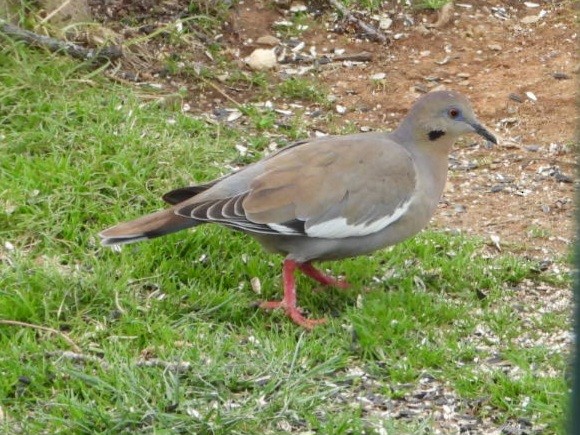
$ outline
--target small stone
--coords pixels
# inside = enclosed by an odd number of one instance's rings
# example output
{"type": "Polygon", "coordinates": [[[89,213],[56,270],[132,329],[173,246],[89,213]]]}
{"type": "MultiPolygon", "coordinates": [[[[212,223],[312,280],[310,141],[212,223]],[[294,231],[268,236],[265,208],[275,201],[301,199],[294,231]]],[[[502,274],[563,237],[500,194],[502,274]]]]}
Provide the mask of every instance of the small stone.
{"type": "Polygon", "coordinates": [[[451,59],[451,57],[450,56],[446,56],[445,58],[440,61],[435,61],[436,64],[440,65],[444,65],[448,63],[451,59]]]}
{"type": "Polygon", "coordinates": [[[508,97],[509,99],[519,103],[523,103],[523,99],[519,95],[514,93],[510,93],[508,97]]]}
{"type": "Polygon", "coordinates": [[[465,72],[462,72],[457,74],[457,77],[462,78],[464,78],[465,79],[470,77],[470,74],[465,72]]]}
{"type": "Polygon", "coordinates": [[[245,60],[249,67],[254,70],[265,70],[270,69],[276,66],[277,61],[275,53],[273,49],[255,49],[245,60]]]}
{"type": "Polygon", "coordinates": [[[391,19],[387,17],[382,17],[379,21],[379,28],[383,30],[386,30],[390,28],[393,22],[392,19],[391,19]]]}
{"type": "Polygon", "coordinates": [[[564,73],[560,72],[553,72],[552,75],[552,77],[558,80],[566,80],[571,78],[570,76],[564,73]]]}
{"type": "Polygon", "coordinates": [[[340,105],[336,105],[335,109],[338,114],[345,114],[347,112],[347,108],[344,106],[340,105]]]}
{"type": "Polygon", "coordinates": [[[427,93],[429,92],[429,88],[421,84],[418,84],[413,87],[413,89],[416,91],[422,93],[427,93]]]}
{"type": "Polygon", "coordinates": [[[536,8],[540,6],[538,3],[528,2],[524,2],[524,5],[528,8],[536,8]]]}
{"type": "Polygon", "coordinates": [[[518,118],[514,117],[510,117],[508,118],[504,118],[499,121],[500,125],[505,126],[511,126],[517,123],[518,122],[518,118]]]}
{"type": "Polygon", "coordinates": [[[524,147],[527,151],[532,152],[538,152],[540,148],[538,145],[529,145],[524,147]]]}
{"type": "Polygon", "coordinates": [[[532,24],[537,22],[540,20],[540,16],[538,15],[529,15],[524,17],[519,21],[524,24],[532,24]]]}
{"type": "Polygon", "coordinates": [[[281,41],[277,38],[275,36],[269,35],[265,35],[258,38],[257,37],[256,43],[260,45],[263,45],[273,47],[278,45],[281,41]]]}
{"type": "Polygon", "coordinates": [[[558,171],[554,174],[554,177],[557,181],[565,183],[573,183],[574,181],[574,179],[573,178],[558,171]]]}
{"type": "Polygon", "coordinates": [[[491,51],[502,51],[503,47],[499,44],[489,44],[488,47],[491,51]]]}

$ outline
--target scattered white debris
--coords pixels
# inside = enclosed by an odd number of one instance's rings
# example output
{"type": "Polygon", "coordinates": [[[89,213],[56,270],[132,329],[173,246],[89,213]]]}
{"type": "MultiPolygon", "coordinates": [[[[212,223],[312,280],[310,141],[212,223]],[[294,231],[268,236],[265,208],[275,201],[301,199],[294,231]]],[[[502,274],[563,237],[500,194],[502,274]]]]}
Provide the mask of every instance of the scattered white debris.
{"type": "Polygon", "coordinates": [[[291,49],[291,51],[295,53],[303,50],[305,46],[305,42],[304,41],[300,41],[296,46],[291,49]]]}
{"type": "Polygon", "coordinates": [[[525,94],[527,98],[534,102],[538,101],[536,96],[533,92],[529,91],[528,90],[525,94]]]}
{"type": "Polygon", "coordinates": [[[381,73],[377,73],[372,75],[370,78],[372,80],[382,80],[386,78],[386,73],[382,72],[381,73]]]}
{"type": "Polygon", "coordinates": [[[228,115],[226,119],[227,122],[232,122],[238,119],[243,115],[242,112],[236,109],[228,109],[229,114],[228,115]]]}
{"type": "Polygon", "coordinates": [[[491,234],[490,237],[491,240],[496,249],[501,252],[500,239],[500,237],[499,236],[495,234],[491,234]]]}
{"type": "Polygon", "coordinates": [[[186,411],[186,414],[193,418],[200,420],[201,420],[202,416],[200,412],[193,408],[189,407],[187,407],[185,411],[186,411]]]}
{"type": "Polygon", "coordinates": [[[253,277],[250,281],[251,287],[254,292],[259,295],[261,294],[261,282],[259,278],[257,277],[253,277]]]}
{"type": "Polygon", "coordinates": [[[306,12],[308,9],[306,5],[304,3],[300,2],[293,2],[289,9],[291,13],[292,12],[295,13],[306,12]]]}
{"type": "Polygon", "coordinates": [[[238,152],[239,152],[242,157],[247,155],[248,148],[240,144],[236,144],[235,147],[238,152]]]}

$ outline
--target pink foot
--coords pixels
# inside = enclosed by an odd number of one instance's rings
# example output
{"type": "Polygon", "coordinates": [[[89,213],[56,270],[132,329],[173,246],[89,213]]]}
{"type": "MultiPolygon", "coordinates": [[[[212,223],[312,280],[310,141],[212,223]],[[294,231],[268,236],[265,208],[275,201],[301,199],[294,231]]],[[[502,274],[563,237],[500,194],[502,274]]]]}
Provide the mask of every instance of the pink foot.
{"type": "Polygon", "coordinates": [[[306,275],[312,278],[318,282],[326,286],[332,286],[344,289],[348,288],[351,285],[345,280],[341,279],[337,279],[324,273],[318,269],[314,267],[311,263],[307,262],[308,263],[298,263],[297,265],[300,270],[306,275]]]}
{"type": "Polygon", "coordinates": [[[296,267],[301,267],[301,264],[289,259],[285,259],[283,265],[283,274],[284,298],[280,301],[268,301],[262,302],[259,306],[260,308],[269,310],[278,309],[284,309],[288,317],[295,323],[309,330],[326,321],[325,319],[308,319],[304,317],[297,306],[297,301],[294,274],[296,267]]]}
{"type": "Polygon", "coordinates": [[[295,323],[307,329],[311,330],[317,325],[325,323],[327,319],[309,319],[304,317],[301,312],[299,307],[287,307],[285,301],[283,300],[281,301],[268,301],[262,302],[259,306],[260,308],[268,310],[280,309],[284,309],[287,316],[295,323]]]}

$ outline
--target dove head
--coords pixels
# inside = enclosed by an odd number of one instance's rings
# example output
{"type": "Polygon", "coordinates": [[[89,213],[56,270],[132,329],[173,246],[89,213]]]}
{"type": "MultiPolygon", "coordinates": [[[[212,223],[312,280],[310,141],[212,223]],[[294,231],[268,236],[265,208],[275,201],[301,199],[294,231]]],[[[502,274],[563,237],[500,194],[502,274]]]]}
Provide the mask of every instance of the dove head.
{"type": "Polygon", "coordinates": [[[456,91],[436,91],[424,95],[416,101],[399,127],[393,132],[401,141],[431,148],[431,146],[440,144],[445,146],[437,147],[448,151],[454,142],[461,136],[468,133],[475,133],[497,145],[497,140],[477,119],[469,102],[466,97],[456,91]]]}

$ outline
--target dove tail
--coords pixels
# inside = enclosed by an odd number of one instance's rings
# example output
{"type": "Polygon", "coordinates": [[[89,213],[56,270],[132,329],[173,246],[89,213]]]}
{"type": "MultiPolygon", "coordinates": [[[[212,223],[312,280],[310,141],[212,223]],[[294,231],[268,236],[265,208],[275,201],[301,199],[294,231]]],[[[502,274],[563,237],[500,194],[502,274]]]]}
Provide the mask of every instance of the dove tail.
{"type": "Polygon", "coordinates": [[[102,245],[107,246],[133,243],[154,238],[182,230],[202,223],[193,219],[181,216],[175,214],[173,209],[168,209],[138,218],[134,220],[116,225],[103,231],[99,234],[102,245]]]}

